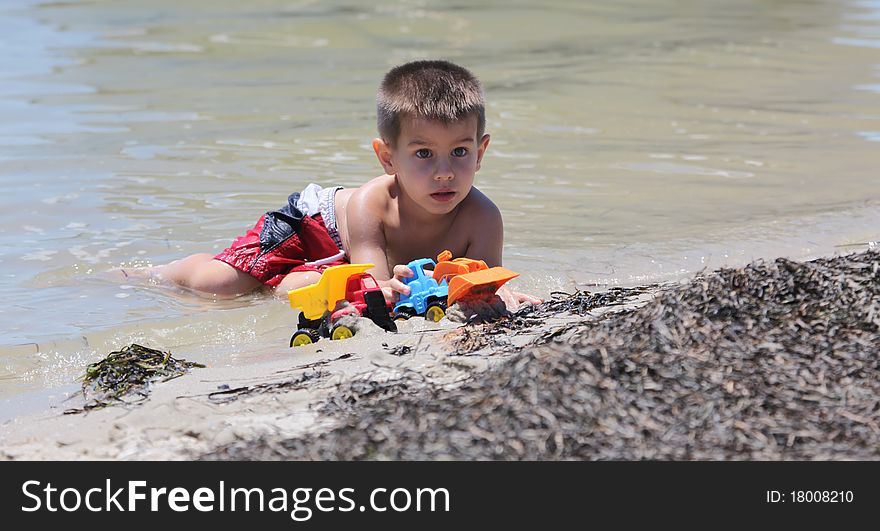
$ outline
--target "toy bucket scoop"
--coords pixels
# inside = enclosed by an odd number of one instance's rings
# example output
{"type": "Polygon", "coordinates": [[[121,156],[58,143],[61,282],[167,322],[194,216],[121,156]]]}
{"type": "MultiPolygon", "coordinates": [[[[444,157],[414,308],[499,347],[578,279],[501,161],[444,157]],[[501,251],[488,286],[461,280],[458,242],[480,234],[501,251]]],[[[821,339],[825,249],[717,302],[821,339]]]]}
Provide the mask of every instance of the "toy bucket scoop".
{"type": "Polygon", "coordinates": [[[487,269],[464,274],[453,277],[449,282],[448,305],[452,304],[459,300],[481,300],[491,298],[504,283],[520,275],[504,267],[498,266],[487,269]]]}
{"type": "Polygon", "coordinates": [[[450,306],[458,300],[478,300],[491,298],[500,287],[508,281],[520,275],[519,274],[500,266],[489,268],[483,260],[477,260],[466,258],[453,258],[449,250],[439,253],[433,277],[438,281],[447,280],[449,288],[448,302],[450,306]]]}

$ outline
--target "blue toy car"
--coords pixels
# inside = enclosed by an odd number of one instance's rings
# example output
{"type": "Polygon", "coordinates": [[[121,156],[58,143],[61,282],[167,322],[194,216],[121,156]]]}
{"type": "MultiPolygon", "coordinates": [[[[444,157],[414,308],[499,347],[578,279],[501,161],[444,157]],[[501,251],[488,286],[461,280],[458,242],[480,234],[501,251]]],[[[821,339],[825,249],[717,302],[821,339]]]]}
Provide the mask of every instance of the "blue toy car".
{"type": "Polygon", "coordinates": [[[439,285],[432,275],[436,262],[429,258],[422,258],[410,262],[407,266],[414,273],[412,277],[402,279],[410,288],[410,295],[401,295],[393,311],[392,318],[397,319],[407,319],[416,315],[424,315],[426,319],[436,322],[441,320],[445,315],[448,292],[448,283],[444,279],[439,285]]]}

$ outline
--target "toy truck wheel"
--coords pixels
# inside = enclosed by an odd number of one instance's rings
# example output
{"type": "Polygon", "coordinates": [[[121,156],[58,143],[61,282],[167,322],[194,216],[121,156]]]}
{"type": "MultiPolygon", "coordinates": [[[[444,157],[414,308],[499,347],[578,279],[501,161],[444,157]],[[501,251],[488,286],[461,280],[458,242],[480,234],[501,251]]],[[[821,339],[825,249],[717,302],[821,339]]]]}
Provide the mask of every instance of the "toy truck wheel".
{"type": "Polygon", "coordinates": [[[320,339],[318,332],[312,329],[299,329],[292,335],[290,342],[290,347],[300,346],[315,343],[320,339]]]}
{"type": "Polygon", "coordinates": [[[333,327],[330,338],[333,340],[347,339],[353,337],[354,333],[352,329],[347,326],[343,325],[337,325],[333,327]]]}
{"type": "Polygon", "coordinates": [[[425,317],[426,320],[434,322],[438,322],[445,317],[445,305],[440,302],[430,304],[426,310],[425,317]]]}
{"type": "Polygon", "coordinates": [[[396,321],[402,321],[407,320],[417,314],[414,308],[406,306],[404,306],[393,312],[392,311],[391,317],[396,321]]]}

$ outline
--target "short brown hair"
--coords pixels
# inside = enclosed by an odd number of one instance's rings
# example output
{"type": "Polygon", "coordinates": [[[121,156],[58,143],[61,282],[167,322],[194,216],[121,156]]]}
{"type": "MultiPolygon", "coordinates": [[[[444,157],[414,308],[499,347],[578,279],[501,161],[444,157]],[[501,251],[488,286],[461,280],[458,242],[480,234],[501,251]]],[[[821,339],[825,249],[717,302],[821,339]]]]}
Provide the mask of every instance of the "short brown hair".
{"type": "Polygon", "coordinates": [[[420,60],[397,66],[385,75],[377,96],[377,114],[378,130],[384,141],[394,145],[400,133],[402,117],[408,115],[442,122],[447,124],[464,119],[474,113],[478,117],[477,140],[482,137],[485,129],[485,103],[480,83],[470,71],[451,62],[439,60],[420,60]]]}

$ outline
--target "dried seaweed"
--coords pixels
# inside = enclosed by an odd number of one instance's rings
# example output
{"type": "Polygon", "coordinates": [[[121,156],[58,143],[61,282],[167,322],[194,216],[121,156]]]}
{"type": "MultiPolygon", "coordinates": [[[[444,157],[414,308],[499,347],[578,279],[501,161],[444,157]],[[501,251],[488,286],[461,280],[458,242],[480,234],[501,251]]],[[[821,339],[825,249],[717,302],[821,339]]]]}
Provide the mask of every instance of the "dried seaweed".
{"type": "Polygon", "coordinates": [[[215,392],[208,394],[208,399],[215,403],[223,403],[230,402],[245,396],[258,395],[277,392],[285,392],[307,388],[312,383],[325,377],[329,374],[325,371],[315,370],[304,372],[297,377],[285,381],[230,388],[227,386],[215,392]]]}
{"type": "MultiPolygon", "coordinates": [[[[323,411],[338,418],[338,429],[295,439],[247,441],[220,448],[202,458],[356,460],[361,459],[612,460],[880,460],[880,252],[870,251],[801,263],[783,259],[699,275],[688,284],[661,290],[654,299],[634,310],[614,314],[600,320],[583,319],[564,334],[548,334],[543,344],[522,347],[501,363],[454,388],[411,382],[351,382],[330,397],[323,411]]],[[[590,300],[553,301],[534,308],[530,314],[588,311],[590,300]]]]}
{"type": "Polygon", "coordinates": [[[381,345],[387,350],[389,355],[397,356],[399,357],[411,354],[413,350],[412,346],[406,345],[398,345],[394,347],[389,347],[386,342],[381,345]]]}
{"type": "Polygon", "coordinates": [[[653,285],[645,285],[628,288],[622,287],[613,287],[603,291],[595,292],[587,292],[578,290],[572,294],[564,292],[551,292],[552,300],[544,304],[538,305],[526,306],[516,313],[516,317],[545,317],[562,312],[572,313],[576,315],[587,315],[594,309],[623,305],[646,293],[657,293],[665,289],[669,289],[669,286],[653,285]]]}
{"type": "MultiPolygon", "coordinates": [[[[528,333],[542,325],[547,318],[564,313],[586,316],[596,309],[618,307],[632,302],[645,293],[658,293],[667,288],[657,285],[627,288],[616,287],[600,292],[585,292],[579,290],[572,294],[561,292],[552,292],[550,301],[539,305],[526,305],[507,318],[490,322],[480,321],[471,322],[451,336],[456,355],[465,355],[488,349],[498,351],[510,349],[512,344],[509,338],[519,332],[528,333]]],[[[543,335],[538,341],[545,341],[563,330],[555,330],[543,335]]]]}
{"type": "Polygon", "coordinates": [[[410,370],[405,370],[402,376],[381,380],[377,380],[366,377],[356,378],[337,387],[337,391],[328,398],[318,409],[321,413],[332,414],[350,413],[356,410],[361,402],[371,403],[381,401],[390,397],[398,397],[408,395],[414,395],[430,389],[428,382],[421,374],[410,370]]]}
{"type": "Polygon", "coordinates": [[[165,352],[136,344],[132,344],[117,351],[112,352],[102,360],[88,365],[85,374],[82,378],[82,391],[85,403],[81,409],[72,409],[65,411],[66,414],[82,412],[117,404],[134,404],[142,402],[148,397],[150,385],[157,381],[167,381],[187,373],[192,367],[205,367],[201,364],[173,358],[170,351],[165,352]]]}

